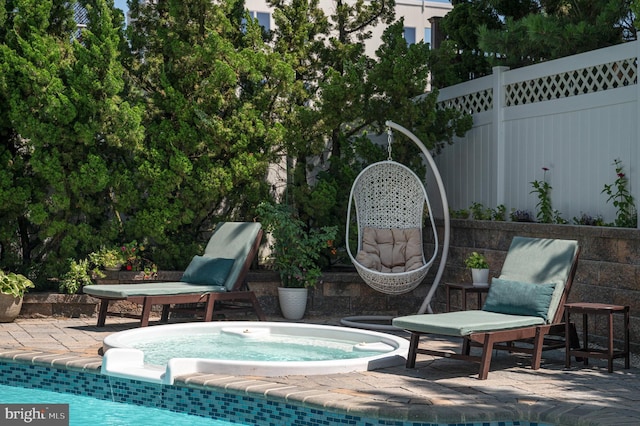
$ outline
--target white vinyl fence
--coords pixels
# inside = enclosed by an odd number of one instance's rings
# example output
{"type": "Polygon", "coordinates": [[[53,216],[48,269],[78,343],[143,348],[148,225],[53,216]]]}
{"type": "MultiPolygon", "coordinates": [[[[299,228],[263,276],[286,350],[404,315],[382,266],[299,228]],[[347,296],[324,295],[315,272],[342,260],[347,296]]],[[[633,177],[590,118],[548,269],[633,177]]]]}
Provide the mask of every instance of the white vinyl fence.
{"type": "Polygon", "coordinates": [[[435,158],[445,185],[451,210],[467,209],[474,201],[489,209],[502,204],[507,207],[507,214],[512,210],[529,210],[535,218],[537,200],[531,181],[545,179],[552,186],[551,197],[553,207],[566,221],[585,214],[603,217],[607,223],[616,219],[616,210],[602,191],[605,184],[613,184],[616,178],[614,160],[619,159],[629,182],[629,188],[636,201],[636,206],[640,206],[640,169],[638,123],[640,119],[639,102],[640,94],[637,82],[639,42],[635,41],[514,70],[501,67],[494,68],[492,75],[440,90],[439,104],[463,109],[473,115],[474,127],[462,138],[458,138],[435,158]]]}

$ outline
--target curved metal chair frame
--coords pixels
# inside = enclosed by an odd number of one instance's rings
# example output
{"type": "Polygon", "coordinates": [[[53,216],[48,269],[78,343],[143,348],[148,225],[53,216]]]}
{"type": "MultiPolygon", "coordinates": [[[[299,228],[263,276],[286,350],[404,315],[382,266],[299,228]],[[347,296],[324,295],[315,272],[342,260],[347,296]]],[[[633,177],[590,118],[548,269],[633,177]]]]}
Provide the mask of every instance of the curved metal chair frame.
{"type": "MultiPolygon", "coordinates": [[[[441,198],[444,230],[442,244],[439,244],[437,229],[428,196],[422,180],[407,167],[390,159],[373,164],[365,168],[355,180],[351,190],[346,221],[351,221],[352,204],[354,205],[358,227],[358,252],[361,248],[363,231],[365,227],[384,229],[396,228],[400,229],[419,228],[422,236],[424,214],[426,205],[435,242],[433,254],[429,260],[425,259],[423,250],[423,266],[415,270],[397,273],[382,272],[366,268],[356,260],[349,248],[349,226],[346,227],[347,252],[362,279],[370,286],[376,290],[386,294],[402,294],[413,290],[422,283],[441,249],[440,264],[433,283],[418,313],[433,313],[430,303],[440,282],[447,259],[450,236],[450,223],[448,202],[440,174],[431,155],[424,145],[415,135],[405,128],[388,120],[386,125],[403,133],[420,148],[435,179],[441,198]]],[[[363,328],[396,330],[394,326],[381,324],[380,321],[390,321],[393,317],[365,316],[355,316],[341,319],[341,324],[363,328]],[[373,319],[374,323],[364,323],[373,319]]]]}

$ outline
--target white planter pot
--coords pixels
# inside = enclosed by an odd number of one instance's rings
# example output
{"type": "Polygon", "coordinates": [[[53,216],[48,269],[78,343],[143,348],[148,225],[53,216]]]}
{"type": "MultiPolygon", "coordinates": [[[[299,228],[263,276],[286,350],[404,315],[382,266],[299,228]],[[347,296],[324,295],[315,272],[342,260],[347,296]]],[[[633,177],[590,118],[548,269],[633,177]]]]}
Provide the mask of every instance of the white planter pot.
{"type": "Polygon", "coordinates": [[[278,287],[279,304],[284,318],[294,320],[302,319],[306,310],[308,290],[307,288],[290,288],[278,287]]]}
{"type": "Polygon", "coordinates": [[[484,286],[488,285],[489,271],[489,269],[472,269],[472,274],[473,284],[477,286],[484,286]]]}
{"type": "Polygon", "coordinates": [[[14,297],[11,295],[0,293],[0,323],[12,322],[16,319],[20,312],[22,305],[23,301],[23,297],[14,297]]]}
{"type": "Polygon", "coordinates": [[[118,265],[108,267],[104,267],[105,270],[108,271],[112,271],[112,272],[116,271],[120,271],[122,268],[122,264],[118,264],[118,265]]]}

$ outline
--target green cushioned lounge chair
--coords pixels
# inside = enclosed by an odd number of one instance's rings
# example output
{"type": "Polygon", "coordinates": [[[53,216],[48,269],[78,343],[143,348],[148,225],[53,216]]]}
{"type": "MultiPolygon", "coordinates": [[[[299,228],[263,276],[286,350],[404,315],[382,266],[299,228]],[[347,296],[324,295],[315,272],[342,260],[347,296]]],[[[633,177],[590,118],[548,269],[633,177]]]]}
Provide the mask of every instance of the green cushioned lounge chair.
{"type": "Polygon", "coordinates": [[[204,321],[212,321],[215,302],[238,302],[252,309],[260,320],[264,320],[265,316],[254,293],[247,288],[245,277],[257,254],[263,233],[260,223],[244,222],[224,222],[218,224],[205,249],[203,256],[195,256],[179,282],[169,282],[105,285],[92,285],[84,287],[83,292],[101,300],[97,326],[104,326],[107,315],[123,316],[122,314],[108,312],[109,302],[116,300],[124,300],[142,305],[142,314],[133,316],[141,319],[140,326],[147,326],[152,305],[163,305],[162,320],[167,321],[172,304],[205,303],[204,321]]]}
{"type": "MultiPolygon", "coordinates": [[[[566,240],[514,237],[505,260],[500,277],[494,278],[482,310],[461,311],[435,314],[424,314],[398,317],[393,320],[393,325],[412,333],[406,366],[414,369],[417,353],[480,362],[479,379],[487,379],[493,350],[498,349],[532,354],[532,370],[540,367],[542,350],[564,347],[564,305],[571,287],[577,266],[580,249],[576,241],[566,240]],[[420,348],[420,338],[424,335],[440,335],[463,338],[461,353],[420,348]],[[482,346],[481,356],[471,355],[471,346],[482,346]],[[553,335],[561,338],[545,339],[553,335]]],[[[570,336],[573,341],[577,336],[570,336]]]]}

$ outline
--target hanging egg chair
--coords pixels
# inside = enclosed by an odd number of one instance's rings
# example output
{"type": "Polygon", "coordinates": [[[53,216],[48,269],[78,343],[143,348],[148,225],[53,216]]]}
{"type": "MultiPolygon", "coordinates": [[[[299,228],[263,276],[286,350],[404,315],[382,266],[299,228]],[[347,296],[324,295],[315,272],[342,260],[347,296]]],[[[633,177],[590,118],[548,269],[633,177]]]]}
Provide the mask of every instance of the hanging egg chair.
{"type": "MultiPolygon", "coordinates": [[[[346,240],[347,253],[360,276],[370,287],[385,294],[396,295],[412,291],[422,283],[438,257],[440,245],[436,224],[427,192],[422,180],[410,168],[391,159],[392,129],[396,129],[408,136],[421,150],[432,172],[440,193],[444,219],[444,226],[439,269],[428,293],[418,313],[432,312],[430,304],[442,276],[448,252],[450,230],[448,206],[445,192],[439,172],[430,154],[422,142],[406,128],[387,120],[389,159],[366,166],[356,178],[351,188],[347,213],[346,240]],[[426,211],[429,223],[429,232],[433,233],[434,249],[427,259],[424,253],[423,226],[426,211]],[[351,252],[349,229],[353,214],[354,210],[358,232],[357,251],[355,255],[351,252]]],[[[342,318],[341,324],[362,328],[381,329],[396,329],[392,326],[381,324],[393,317],[367,316],[342,318]],[[375,321],[368,324],[362,321],[375,321]]]]}

